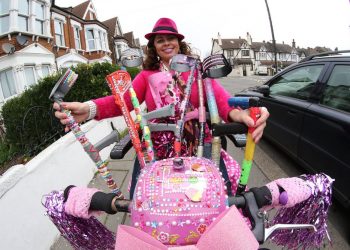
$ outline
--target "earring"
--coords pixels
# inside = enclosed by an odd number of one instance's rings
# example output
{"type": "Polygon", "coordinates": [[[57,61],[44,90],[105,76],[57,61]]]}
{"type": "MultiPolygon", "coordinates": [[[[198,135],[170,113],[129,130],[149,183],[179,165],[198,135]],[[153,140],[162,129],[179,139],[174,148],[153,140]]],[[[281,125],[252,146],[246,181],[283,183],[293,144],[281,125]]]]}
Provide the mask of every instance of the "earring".
{"type": "Polygon", "coordinates": [[[160,57],[158,56],[157,55],[157,60],[160,61],[160,57]]]}

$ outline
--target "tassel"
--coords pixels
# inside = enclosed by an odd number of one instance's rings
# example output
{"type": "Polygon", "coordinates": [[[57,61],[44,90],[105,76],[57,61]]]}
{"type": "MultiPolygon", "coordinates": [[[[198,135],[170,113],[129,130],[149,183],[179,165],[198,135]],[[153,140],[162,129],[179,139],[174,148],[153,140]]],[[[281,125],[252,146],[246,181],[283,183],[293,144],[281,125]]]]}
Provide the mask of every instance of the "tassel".
{"type": "Polygon", "coordinates": [[[93,250],[102,249],[115,250],[115,235],[110,231],[100,222],[93,216],[88,219],[79,218],[69,215],[64,212],[64,200],[63,191],[52,191],[51,193],[45,196],[45,201],[43,205],[47,209],[46,213],[65,239],[76,249],[82,249],[93,250]]]}
{"type": "Polygon", "coordinates": [[[302,202],[295,205],[295,206],[287,208],[283,207],[279,209],[271,223],[272,225],[279,224],[312,224],[316,227],[317,231],[315,232],[306,229],[286,230],[280,230],[273,233],[271,240],[276,244],[292,249],[313,249],[318,248],[323,244],[326,235],[331,244],[331,241],[327,229],[327,216],[329,208],[331,204],[332,191],[331,187],[334,180],[325,174],[321,173],[322,174],[310,175],[303,175],[299,177],[306,181],[312,190],[312,193],[310,197],[302,202]]]}

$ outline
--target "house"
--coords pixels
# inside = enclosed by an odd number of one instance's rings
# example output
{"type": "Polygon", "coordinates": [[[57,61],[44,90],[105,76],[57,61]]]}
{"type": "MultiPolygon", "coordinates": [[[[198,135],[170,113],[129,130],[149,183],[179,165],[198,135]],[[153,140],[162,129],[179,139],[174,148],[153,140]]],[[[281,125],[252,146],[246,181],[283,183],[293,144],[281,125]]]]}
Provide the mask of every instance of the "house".
{"type": "Polygon", "coordinates": [[[56,70],[55,56],[52,52],[52,48],[53,38],[51,34],[50,19],[50,10],[51,4],[50,0],[1,0],[0,9],[0,107],[7,100],[24,91],[25,89],[34,84],[41,78],[46,76],[56,70]]]}
{"type": "Polygon", "coordinates": [[[111,56],[112,52],[109,47],[108,36],[108,28],[104,23],[99,21],[93,4],[91,0],[88,0],[74,7],[63,8],[55,5],[54,0],[51,9],[51,23],[52,35],[54,40],[53,49],[57,63],[57,68],[64,68],[77,65],[79,63],[107,62],[112,63],[112,59],[111,56]]]}
{"type": "Polygon", "coordinates": [[[102,22],[98,20],[97,13],[91,0],[86,1],[74,7],[60,7],[56,5],[54,0],[1,0],[0,5],[0,106],[9,99],[19,94],[42,78],[54,72],[58,69],[77,65],[79,63],[88,63],[101,62],[118,63],[122,51],[129,48],[137,48],[142,53],[138,39],[134,39],[133,32],[123,34],[119,21],[117,17],[102,22]]]}
{"type": "Polygon", "coordinates": [[[123,33],[118,17],[115,17],[108,20],[102,22],[108,27],[108,29],[109,43],[111,48],[114,48],[112,52],[112,58],[114,63],[119,64],[121,63],[121,58],[122,52],[128,49],[132,48],[138,51],[142,57],[143,53],[140,44],[139,39],[134,38],[133,32],[131,32],[123,33]]]}
{"type": "Polygon", "coordinates": [[[295,40],[292,41],[292,45],[285,44],[284,42],[274,44],[270,42],[253,42],[251,35],[247,32],[246,38],[222,39],[219,33],[217,39],[212,39],[212,47],[211,54],[221,53],[228,59],[233,69],[231,75],[249,76],[250,75],[257,74],[272,75],[276,69],[276,60],[278,69],[287,67],[294,63],[298,62],[302,59],[309,55],[327,51],[331,50],[324,47],[317,47],[314,49],[309,48],[307,49],[301,49],[296,47],[295,40]]]}

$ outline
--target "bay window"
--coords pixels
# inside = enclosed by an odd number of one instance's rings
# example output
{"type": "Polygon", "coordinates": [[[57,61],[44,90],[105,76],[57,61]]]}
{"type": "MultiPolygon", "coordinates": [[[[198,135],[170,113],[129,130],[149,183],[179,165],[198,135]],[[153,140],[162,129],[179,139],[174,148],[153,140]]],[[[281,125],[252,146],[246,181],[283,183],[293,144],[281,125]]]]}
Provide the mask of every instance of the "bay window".
{"type": "Polygon", "coordinates": [[[80,50],[81,48],[81,43],[80,32],[80,28],[77,26],[75,26],[73,27],[74,31],[75,47],[75,49],[80,50]]]}
{"type": "Polygon", "coordinates": [[[15,88],[15,85],[12,69],[10,69],[0,72],[0,83],[3,100],[17,94],[17,92],[15,88]]]}
{"type": "Polygon", "coordinates": [[[29,15],[29,0],[18,0],[18,22],[19,30],[22,31],[28,31],[29,29],[28,23],[29,15]]]}
{"type": "Polygon", "coordinates": [[[89,51],[94,50],[96,49],[95,42],[95,38],[93,29],[88,29],[86,32],[86,34],[88,46],[89,51]]]}
{"type": "Polygon", "coordinates": [[[59,46],[64,47],[65,45],[64,36],[63,21],[56,19],[55,19],[54,23],[55,35],[56,45],[59,46]]]}
{"type": "Polygon", "coordinates": [[[0,34],[3,33],[7,32],[9,29],[9,14],[10,4],[10,0],[0,0],[0,34]]]}
{"type": "Polygon", "coordinates": [[[35,84],[36,82],[34,66],[24,66],[25,79],[25,83],[26,87],[28,87],[35,84]]]}
{"type": "Polygon", "coordinates": [[[40,34],[44,34],[44,4],[40,2],[34,2],[35,6],[35,15],[36,13],[35,22],[35,29],[36,33],[40,34]]]}

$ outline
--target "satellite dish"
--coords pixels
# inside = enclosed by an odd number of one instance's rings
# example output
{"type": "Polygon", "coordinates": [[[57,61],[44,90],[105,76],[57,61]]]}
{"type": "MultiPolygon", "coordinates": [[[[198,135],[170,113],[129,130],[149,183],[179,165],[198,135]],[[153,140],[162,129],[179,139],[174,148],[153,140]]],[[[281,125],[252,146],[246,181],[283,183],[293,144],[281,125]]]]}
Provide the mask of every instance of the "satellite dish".
{"type": "Polygon", "coordinates": [[[22,35],[18,35],[16,38],[16,39],[19,45],[20,44],[22,46],[26,46],[28,43],[28,39],[27,37],[22,35]]]}
{"type": "Polygon", "coordinates": [[[11,54],[15,52],[15,46],[11,44],[7,43],[4,43],[2,46],[3,51],[8,54],[11,54]]]}

